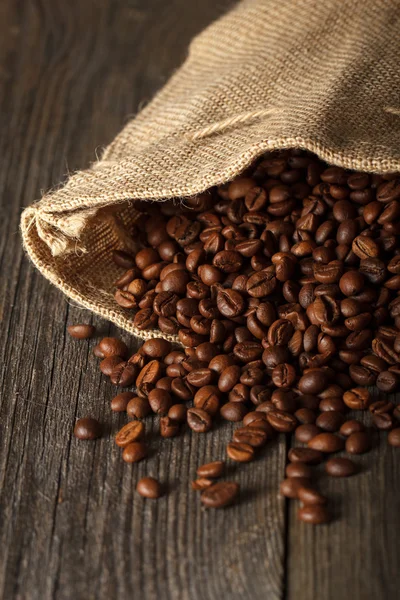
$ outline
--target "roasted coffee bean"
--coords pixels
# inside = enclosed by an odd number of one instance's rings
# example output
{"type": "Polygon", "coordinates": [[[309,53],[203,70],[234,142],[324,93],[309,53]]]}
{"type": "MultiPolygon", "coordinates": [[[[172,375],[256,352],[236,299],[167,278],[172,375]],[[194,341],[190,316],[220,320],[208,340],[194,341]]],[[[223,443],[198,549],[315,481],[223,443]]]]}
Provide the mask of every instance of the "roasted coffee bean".
{"type": "Polygon", "coordinates": [[[129,401],[126,409],[127,413],[130,418],[139,419],[145,418],[147,416],[151,413],[151,408],[149,402],[147,398],[138,397],[134,397],[129,401]]]}
{"type": "Polygon", "coordinates": [[[294,462],[287,464],[285,472],[287,477],[292,478],[297,478],[310,479],[312,476],[312,468],[308,465],[304,463],[298,462],[294,462]]]}
{"type": "Polygon", "coordinates": [[[111,401],[111,409],[115,412],[122,412],[126,411],[128,404],[135,396],[135,394],[131,392],[123,392],[115,396],[111,401]]]}
{"type": "Polygon", "coordinates": [[[200,491],[206,489],[215,483],[210,479],[203,477],[202,477],[191,482],[191,486],[194,491],[200,491]]]}
{"type": "Polygon", "coordinates": [[[247,282],[246,287],[246,291],[251,297],[258,298],[264,297],[269,295],[275,290],[276,286],[276,279],[274,275],[273,271],[266,271],[262,270],[257,272],[250,276],[247,282]]]}
{"type": "Polygon", "coordinates": [[[172,394],[176,396],[181,400],[186,402],[192,400],[194,396],[196,388],[190,384],[187,380],[181,377],[177,377],[172,380],[171,386],[171,390],[172,394]]]}
{"type": "Polygon", "coordinates": [[[187,376],[187,382],[197,388],[210,385],[214,379],[215,373],[210,369],[202,368],[204,369],[196,369],[191,371],[187,376]]]}
{"type": "Polygon", "coordinates": [[[225,368],[221,373],[218,382],[218,387],[221,392],[229,392],[239,381],[241,373],[241,368],[237,365],[232,365],[225,368]]]}
{"type": "Polygon", "coordinates": [[[333,433],[339,431],[345,420],[344,416],[341,412],[335,411],[327,411],[320,414],[316,419],[315,424],[321,429],[325,431],[333,433]]]}
{"type": "Polygon", "coordinates": [[[201,494],[201,502],[208,508],[221,508],[226,506],[232,504],[238,495],[239,491],[239,483],[225,481],[216,483],[204,490],[201,494]]]}
{"type": "Polygon", "coordinates": [[[136,486],[136,490],[139,494],[141,496],[145,498],[152,499],[158,499],[161,495],[161,487],[158,481],[151,477],[142,477],[138,482],[136,486]]]}
{"type": "Polygon", "coordinates": [[[147,450],[146,445],[142,442],[132,442],[124,448],[122,455],[123,460],[128,463],[135,463],[140,461],[147,456],[147,450]]]}
{"type": "Polygon", "coordinates": [[[399,377],[393,372],[388,370],[380,372],[377,378],[376,383],[378,389],[384,392],[390,393],[396,391],[398,388],[399,381],[399,377]]]}
{"type": "Polygon", "coordinates": [[[116,339],[118,338],[113,338],[107,337],[109,338],[104,338],[99,342],[99,347],[105,357],[118,356],[124,358],[128,355],[128,349],[126,345],[123,341],[116,339]]]}
{"type": "Polygon", "coordinates": [[[271,375],[273,383],[278,387],[289,387],[294,384],[296,379],[296,375],[295,368],[291,365],[287,363],[283,363],[274,368],[271,375]]]}
{"type": "Polygon", "coordinates": [[[295,411],[294,415],[301,424],[311,424],[315,423],[316,419],[317,416],[315,411],[309,408],[305,407],[303,407],[295,411]]]}
{"type": "Polygon", "coordinates": [[[151,308],[145,308],[139,310],[136,314],[134,318],[134,326],[141,330],[150,329],[155,327],[157,323],[157,316],[151,308]]]}
{"type": "Polygon", "coordinates": [[[302,443],[307,443],[320,433],[321,429],[317,426],[313,424],[302,424],[297,427],[295,431],[295,439],[302,443]]]}
{"type": "Polygon", "coordinates": [[[171,396],[166,390],[156,388],[150,391],[148,395],[148,399],[150,406],[154,413],[162,415],[166,415],[173,403],[171,396]]]}
{"type": "Polygon", "coordinates": [[[226,420],[234,422],[238,422],[242,420],[248,409],[246,407],[242,402],[228,402],[221,407],[220,412],[221,416],[226,420]]]}
{"type": "Polygon", "coordinates": [[[136,380],[136,385],[138,386],[145,383],[155,384],[161,377],[162,373],[162,368],[161,364],[158,360],[154,359],[144,366],[140,372],[136,380]]]}
{"type": "Polygon", "coordinates": [[[370,447],[370,440],[368,434],[365,432],[355,432],[350,434],[346,441],[345,447],[347,452],[350,454],[361,454],[369,451],[370,447]]]}
{"type": "Polygon", "coordinates": [[[204,410],[213,416],[219,411],[220,401],[219,399],[220,393],[216,386],[207,385],[203,387],[197,391],[194,397],[194,404],[196,408],[200,408],[204,410]]]}
{"type": "Polygon", "coordinates": [[[288,457],[291,462],[300,462],[308,464],[317,464],[323,461],[323,454],[321,451],[309,448],[291,448],[288,453],[288,457]]]}
{"type": "Polygon", "coordinates": [[[351,420],[345,421],[342,425],[339,430],[340,434],[345,436],[347,437],[351,435],[353,433],[364,432],[365,428],[364,424],[359,421],[355,420],[357,419],[353,419],[351,420]]]}
{"type": "Polygon", "coordinates": [[[117,434],[115,438],[115,442],[119,447],[125,448],[129,444],[136,441],[141,440],[144,436],[144,426],[142,422],[138,421],[131,421],[122,428],[117,434]]]}
{"type": "Polygon", "coordinates": [[[105,375],[110,376],[116,367],[122,362],[124,362],[122,358],[119,356],[110,356],[108,357],[103,359],[100,364],[100,368],[101,372],[105,375]]]}
{"type": "Polygon", "coordinates": [[[304,486],[304,487],[299,488],[297,496],[300,501],[305,505],[309,506],[318,505],[323,505],[327,503],[327,498],[317,491],[312,488],[304,486]]]}
{"type": "Polygon", "coordinates": [[[110,378],[111,382],[115,385],[123,387],[127,387],[133,384],[135,380],[138,373],[138,367],[130,362],[119,362],[114,368],[111,373],[110,378]]]}
{"type": "Polygon", "coordinates": [[[165,416],[160,418],[160,433],[161,437],[166,438],[170,438],[174,437],[178,435],[180,430],[180,426],[178,422],[173,420],[169,416],[165,416]]]}
{"type": "Polygon", "coordinates": [[[253,460],[254,456],[254,448],[248,444],[235,442],[230,442],[227,446],[227,456],[236,462],[249,462],[253,460]]]}
{"type": "Polygon", "coordinates": [[[66,327],[68,332],[73,338],[78,339],[87,339],[93,336],[96,330],[94,326],[86,324],[77,324],[66,327]]]}
{"type": "Polygon", "coordinates": [[[100,437],[102,434],[102,427],[100,423],[95,419],[90,417],[85,417],[77,420],[74,427],[74,435],[77,439],[82,440],[93,440],[100,437]]]}
{"type": "Polygon", "coordinates": [[[321,369],[312,369],[303,375],[299,380],[298,387],[303,394],[318,394],[322,392],[328,385],[329,379],[325,371],[321,369]]]}
{"type": "Polygon", "coordinates": [[[253,447],[256,448],[264,446],[267,441],[268,437],[268,433],[262,425],[261,426],[259,421],[254,421],[250,424],[245,426],[238,429],[234,432],[233,439],[235,442],[244,443],[248,444],[253,447]]]}
{"type": "Polygon", "coordinates": [[[285,496],[285,497],[294,499],[298,497],[299,490],[304,486],[308,486],[310,482],[308,478],[297,476],[295,477],[289,477],[283,480],[280,485],[280,491],[281,495],[285,496]]]}
{"type": "Polygon", "coordinates": [[[377,429],[381,430],[388,431],[392,429],[394,425],[394,419],[392,415],[388,413],[374,413],[372,417],[373,424],[377,429]]]}
{"type": "Polygon", "coordinates": [[[347,477],[353,475],[357,470],[355,464],[350,459],[342,457],[336,457],[328,460],[325,465],[325,469],[328,474],[334,477],[347,477]]]}
{"type": "Polygon", "coordinates": [[[345,392],[343,398],[344,403],[352,410],[363,410],[367,409],[370,403],[370,395],[368,389],[364,388],[352,388],[354,389],[345,392]]]}
{"type": "Polygon", "coordinates": [[[171,350],[171,343],[163,338],[154,338],[146,341],[143,345],[143,352],[148,356],[152,358],[161,358],[167,355],[171,350]]]}
{"type": "Polygon", "coordinates": [[[245,308],[245,304],[243,296],[238,292],[231,289],[225,289],[219,291],[217,297],[217,306],[220,313],[225,317],[229,318],[236,317],[241,314],[242,314],[245,308]]]}
{"type": "Polygon", "coordinates": [[[184,404],[174,404],[169,408],[168,413],[168,417],[172,420],[178,423],[182,423],[186,422],[187,408],[184,404]]]}
{"type": "Polygon", "coordinates": [[[388,437],[388,444],[394,447],[400,447],[400,428],[396,428],[389,432],[388,437]]]}
{"type": "Polygon", "coordinates": [[[224,461],[212,461],[214,462],[204,464],[197,468],[196,474],[197,472],[198,477],[203,478],[211,478],[211,479],[220,477],[224,473],[225,465],[224,461]]]}
{"type": "Polygon", "coordinates": [[[308,442],[308,447],[314,450],[326,453],[332,453],[340,451],[344,448],[344,441],[333,433],[325,432],[320,433],[308,442]]]}
{"type": "Polygon", "coordinates": [[[308,523],[316,525],[328,523],[331,519],[330,515],[326,507],[321,505],[306,505],[298,509],[297,515],[299,520],[308,523]]]}
{"type": "Polygon", "coordinates": [[[293,432],[298,423],[296,418],[291,414],[283,411],[277,410],[273,410],[267,413],[267,419],[274,429],[280,432],[287,433],[293,432]]]}
{"type": "Polygon", "coordinates": [[[204,410],[200,408],[190,408],[187,412],[187,422],[190,428],[194,431],[198,433],[203,433],[207,432],[211,429],[212,425],[212,420],[210,415],[204,410]]]}

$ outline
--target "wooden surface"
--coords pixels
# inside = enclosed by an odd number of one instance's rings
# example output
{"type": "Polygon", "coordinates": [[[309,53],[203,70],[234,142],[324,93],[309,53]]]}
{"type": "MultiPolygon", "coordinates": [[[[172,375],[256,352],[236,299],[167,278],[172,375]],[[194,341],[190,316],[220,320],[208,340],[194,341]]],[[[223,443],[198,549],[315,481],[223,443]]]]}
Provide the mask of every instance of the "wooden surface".
{"type": "MultiPolygon", "coordinates": [[[[81,321],[94,323],[102,334],[117,333],[112,327],[70,303],[33,270],[21,251],[18,229],[20,210],[72,171],[87,166],[133,114],[152,96],[184,58],[190,38],[233,3],[229,0],[190,2],[179,0],[2,0],[0,7],[0,181],[2,212],[0,223],[1,404],[0,411],[0,595],[3,600],[93,599],[190,600],[273,600],[396,599],[399,593],[400,455],[377,438],[375,450],[358,461],[364,467],[361,474],[347,481],[321,481],[321,488],[333,496],[338,517],[332,525],[313,528],[295,522],[295,504],[287,506],[276,491],[284,470],[287,442],[283,439],[267,447],[255,464],[234,468],[229,475],[240,481],[243,492],[240,503],[221,512],[201,509],[198,496],[188,488],[197,466],[208,459],[221,458],[232,427],[225,425],[204,436],[189,435],[162,442],[153,434],[151,459],[133,467],[124,464],[111,436],[126,420],[108,409],[114,390],[99,372],[92,351],[95,342],[75,342],[66,333],[66,325],[81,321]],[[76,417],[94,415],[107,425],[108,434],[96,443],[77,442],[71,434],[76,417]],[[134,493],[135,481],[143,474],[157,475],[165,485],[166,494],[158,502],[145,501],[134,493]]],[[[133,349],[135,342],[122,335],[133,349]]]]}

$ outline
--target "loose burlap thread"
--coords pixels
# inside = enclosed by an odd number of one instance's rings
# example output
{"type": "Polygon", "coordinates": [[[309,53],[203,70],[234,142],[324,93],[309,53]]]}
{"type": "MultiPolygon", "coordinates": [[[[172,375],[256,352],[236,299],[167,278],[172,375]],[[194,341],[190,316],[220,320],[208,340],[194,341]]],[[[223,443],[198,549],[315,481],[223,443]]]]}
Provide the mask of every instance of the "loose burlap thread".
{"type": "Polygon", "coordinates": [[[158,332],[140,331],[133,326],[133,313],[115,304],[113,282],[122,273],[111,260],[112,248],[129,249],[129,231],[135,219],[134,201],[138,199],[153,201],[194,196],[213,186],[229,181],[260,155],[269,150],[297,147],[312,151],[329,163],[352,169],[373,172],[400,172],[400,76],[398,64],[400,55],[400,9],[396,0],[246,0],[205,30],[191,43],[187,60],[147,107],[127,125],[105,151],[102,159],[85,171],[74,174],[64,186],[23,211],[21,225],[24,248],[38,269],[70,298],[140,337],[154,337],[158,332]]]}

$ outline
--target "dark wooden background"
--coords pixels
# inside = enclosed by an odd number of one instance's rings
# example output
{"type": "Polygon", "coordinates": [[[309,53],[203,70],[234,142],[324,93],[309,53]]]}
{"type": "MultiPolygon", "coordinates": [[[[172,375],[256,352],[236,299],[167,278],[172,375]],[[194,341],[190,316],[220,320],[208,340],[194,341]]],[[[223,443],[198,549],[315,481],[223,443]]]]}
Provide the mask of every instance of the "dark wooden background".
{"type": "MultiPolygon", "coordinates": [[[[278,497],[277,489],[284,470],[287,439],[268,446],[259,460],[249,466],[237,467],[231,475],[242,483],[242,502],[224,511],[206,511],[200,507],[198,496],[188,488],[198,463],[224,455],[224,446],[231,433],[228,425],[204,436],[188,435],[161,443],[153,435],[151,459],[136,466],[125,465],[110,435],[125,421],[108,408],[114,389],[100,374],[92,351],[95,341],[78,343],[65,334],[68,323],[93,322],[102,334],[117,333],[113,327],[68,302],[34,270],[22,253],[18,228],[20,210],[77,168],[84,168],[153,94],[184,59],[190,38],[231,6],[232,0],[168,0],[0,0],[0,183],[2,211],[0,222],[1,405],[0,500],[0,592],[2,600],[99,599],[140,598],[144,600],[259,600],[263,599],[318,600],[391,600],[399,597],[400,454],[376,437],[374,450],[358,460],[363,473],[347,481],[321,481],[321,488],[333,498],[337,519],[331,525],[314,528],[295,522],[295,506],[278,497]],[[79,443],[71,434],[76,417],[94,415],[107,425],[110,434],[95,443],[79,443]],[[145,501],[134,493],[135,481],[145,473],[160,477],[168,491],[158,502],[145,501]]],[[[133,348],[134,340],[122,336],[133,348]]]]}

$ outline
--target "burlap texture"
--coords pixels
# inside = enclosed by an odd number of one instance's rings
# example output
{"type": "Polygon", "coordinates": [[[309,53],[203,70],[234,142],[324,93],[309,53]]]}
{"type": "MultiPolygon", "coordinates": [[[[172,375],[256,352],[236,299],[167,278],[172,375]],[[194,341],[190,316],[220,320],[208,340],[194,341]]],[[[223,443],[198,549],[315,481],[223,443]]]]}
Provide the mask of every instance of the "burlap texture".
{"type": "Polygon", "coordinates": [[[191,42],[187,60],[148,106],[126,126],[106,150],[101,160],[85,171],[73,175],[64,187],[46,196],[23,212],[21,220],[22,237],[27,253],[40,271],[70,298],[140,337],[154,336],[154,332],[140,332],[133,325],[131,312],[118,307],[113,298],[113,282],[121,272],[111,261],[111,248],[127,246],[120,231],[132,224],[136,213],[125,202],[137,199],[158,200],[196,195],[210,187],[230,180],[263,152],[277,148],[300,147],[314,152],[330,163],[353,169],[380,172],[400,171],[400,13],[398,0],[246,0],[208,28],[191,42]]]}

